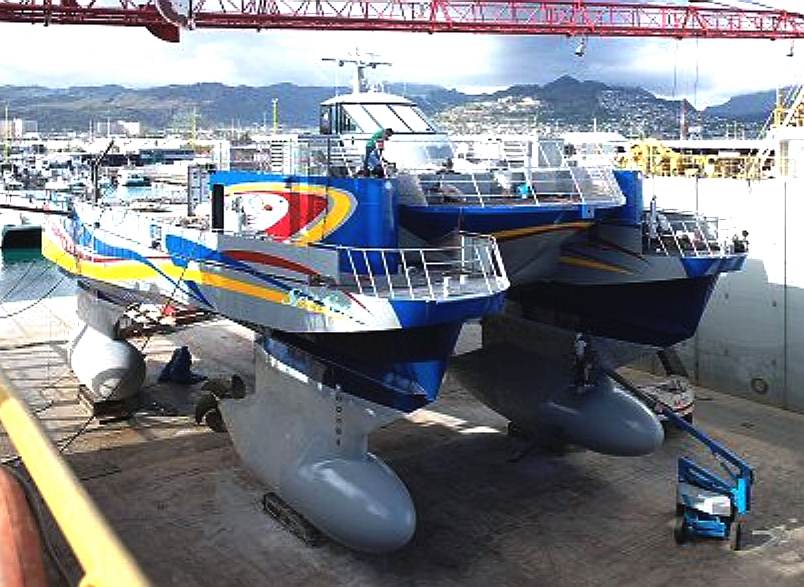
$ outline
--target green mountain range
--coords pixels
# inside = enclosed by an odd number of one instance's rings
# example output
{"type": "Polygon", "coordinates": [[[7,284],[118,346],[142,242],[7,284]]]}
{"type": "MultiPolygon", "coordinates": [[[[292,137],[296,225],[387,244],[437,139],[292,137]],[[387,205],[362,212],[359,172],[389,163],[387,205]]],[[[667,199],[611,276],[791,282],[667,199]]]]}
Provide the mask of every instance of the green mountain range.
{"type": "MultiPolygon", "coordinates": [[[[0,86],[0,104],[8,104],[11,117],[37,120],[40,131],[85,130],[91,123],[117,119],[141,121],[147,129],[188,128],[194,115],[199,127],[217,127],[261,125],[266,119],[270,125],[272,114],[272,100],[277,99],[280,122],[284,128],[315,127],[319,103],[337,93],[346,93],[348,88],[305,86],[283,83],[260,87],[232,86],[216,83],[199,83],[190,85],[174,85],[141,89],[126,88],[118,85],[59,88],[55,89],[36,86],[0,86]]],[[[438,86],[415,84],[390,84],[388,91],[410,97],[430,115],[443,122],[459,117],[469,109],[481,118],[488,116],[492,122],[500,116],[498,103],[516,125],[518,116],[529,123],[533,121],[571,128],[588,128],[594,119],[601,128],[635,134],[677,135],[680,102],[660,99],[644,89],[613,86],[593,81],[582,81],[566,76],[544,85],[518,85],[492,94],[470,95],[438,86]],[[511,104],[520,105],[511,117],[511,104]]],[[[766,92],[756,99],[736,97],[726,104],[703,112],[703,123],[714,132],[731,118],[752,124],[765,119],[769,108],[766,92]]],[[[701,114],[687,105],[690,121],[694,124],[701,121],[701,114]]]]}

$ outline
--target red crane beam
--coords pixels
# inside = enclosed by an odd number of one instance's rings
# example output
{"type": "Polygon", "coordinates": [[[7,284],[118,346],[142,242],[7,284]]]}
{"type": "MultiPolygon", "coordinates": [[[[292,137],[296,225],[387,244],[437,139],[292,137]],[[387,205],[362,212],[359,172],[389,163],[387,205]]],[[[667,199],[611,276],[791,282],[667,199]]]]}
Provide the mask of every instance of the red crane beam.
{"type": "Polygon", "coordinates": [[[0,1],[0,21],[51,24],[86,24],[145,27],[164,40],[179,41],[179,22],[190,28],[233,29],[256,29],[376,30],[438,33],[451,32],[529,35],[609,36],[788,39],[804,38],[804,14],[780,10],[727,8],[723,6],[661,4],[588,0],[306,0],[148,0],[137,2],[130,0],[27,0],[20,2],[0,1]]]}

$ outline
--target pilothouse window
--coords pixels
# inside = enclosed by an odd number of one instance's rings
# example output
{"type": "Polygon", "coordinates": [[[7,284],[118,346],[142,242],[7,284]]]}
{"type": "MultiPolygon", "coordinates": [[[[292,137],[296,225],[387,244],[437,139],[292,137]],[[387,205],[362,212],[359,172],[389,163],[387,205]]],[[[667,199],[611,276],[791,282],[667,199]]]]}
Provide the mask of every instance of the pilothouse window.
{"type": "Polygon", "coordinates": [[[346,104],[343,109],[343,115],[350,119],[356,127],[349,131],[342,129],[341,132],[352,132],[373,133],[381,128],[378,122],[373,119],[360,104],[346,104]]]}
{"type": "Polygon", "coordinates": [[[387,104],[367,104],[364,107],[375,120],[379,123],[382,128],[390,128],[397,132],[411,132],[409,128],[404,123],[390,108],[387,104]]]}
{"type": "Polygon", "coordinates": [[[435,129],[418,108],[406,105],[390,105],[390,107],[396,115],[400,117],[409,128],[411,132],[420,133],[434,133],[435,129]]]}
{"type": "Polygon", "coordinates": [[[347,104],[343,106],[344,118],[347,112],[356,125],[356,128],[348,129],[342,128],[340,132],[356,132],[371,133],[384,128],[390,128],[396,133],[408,134],[415,133],[420,134],[437,132],[435,127],[417,107],[405,104],[381,104],[347,104]]]}
{"type": "Polygon", "coordinates": [[[341,113],[340,122],[339,132],[344,133],[351,133],[359,131],[358,127],[363,125],[356,125],[353,119],[347,113],[342,111],[341,113]]]}

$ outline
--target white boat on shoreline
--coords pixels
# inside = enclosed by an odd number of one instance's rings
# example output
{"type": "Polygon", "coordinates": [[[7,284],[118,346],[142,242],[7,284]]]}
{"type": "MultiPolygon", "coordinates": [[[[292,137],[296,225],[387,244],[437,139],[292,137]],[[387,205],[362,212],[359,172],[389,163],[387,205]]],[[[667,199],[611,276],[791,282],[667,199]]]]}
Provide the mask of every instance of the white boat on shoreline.
{"type": "Polygon", "coordinates": [[[139,171],[132,169],[121,169],[118,174],[118,185],[125,187],[146,187],[151,185],[151,180],[139,171]]]}

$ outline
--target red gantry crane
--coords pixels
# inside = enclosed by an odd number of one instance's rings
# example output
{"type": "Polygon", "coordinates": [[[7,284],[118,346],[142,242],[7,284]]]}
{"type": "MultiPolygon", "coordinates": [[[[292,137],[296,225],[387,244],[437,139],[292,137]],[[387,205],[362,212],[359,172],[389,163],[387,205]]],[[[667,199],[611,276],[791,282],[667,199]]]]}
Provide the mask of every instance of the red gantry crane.
{"type": "Polygon", "coordinates": [[[309,0],[300,1],[278,0],[26,0],[15,2],[0,0],[0,21],[51,24],[88,24],[145,27],[162,40],[178,42],[180,29],[256,29],[375,30],[437,33],[450,32],[529,35],[608,36],[791,39],[804,37],[804,14],[762,7],[748,9],[734,7],[721,3],[690,0],[689,4],[666,4],[586,0],[309,0]]]}

